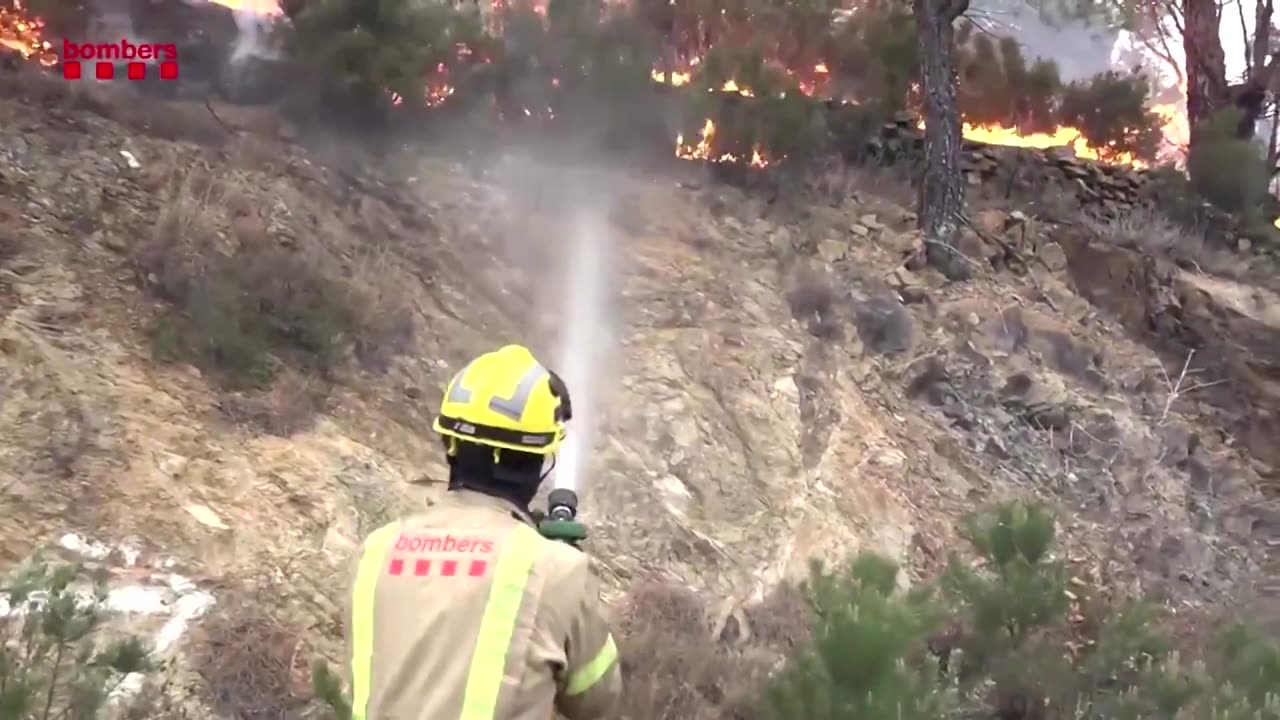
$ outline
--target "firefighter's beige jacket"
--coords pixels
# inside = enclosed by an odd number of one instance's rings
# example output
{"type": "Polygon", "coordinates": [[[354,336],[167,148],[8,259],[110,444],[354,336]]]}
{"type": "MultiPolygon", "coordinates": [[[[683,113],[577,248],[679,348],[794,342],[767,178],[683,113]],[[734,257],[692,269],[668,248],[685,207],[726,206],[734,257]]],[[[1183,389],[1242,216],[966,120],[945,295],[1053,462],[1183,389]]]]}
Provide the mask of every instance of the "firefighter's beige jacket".
{"type": "Polygon", "coordinates": [[[443,500],[422,513],[377,530],[365,540],[355,561],[347,624],[347,676],[351,689],[354,720],[550,720],[553,708],[571,720],[587,720],[608,717],[622,689],[616,648],[604,618],[597,585],[586,555],[571,546],[540,537],[526,514],[508,502],[472,491],[450,491],[443,500]]]}

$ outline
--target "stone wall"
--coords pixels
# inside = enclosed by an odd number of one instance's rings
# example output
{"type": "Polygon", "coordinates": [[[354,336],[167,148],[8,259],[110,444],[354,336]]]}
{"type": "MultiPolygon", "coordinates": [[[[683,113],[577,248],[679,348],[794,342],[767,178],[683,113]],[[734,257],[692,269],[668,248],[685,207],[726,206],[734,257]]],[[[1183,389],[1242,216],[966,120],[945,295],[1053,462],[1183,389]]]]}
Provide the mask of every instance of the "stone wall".
{"type": "MultiPolygon", "coordinates": [[[[962,144],[962,168],[970,186],[992,185],[995,192],[1009,194],[1031,190],[1042,196],[1048,191],[1057,191],[1076,201],[1082,208],[1104,217],[1112,217],[1151,201],[1148,171],[1125,166],[1117,166],[1078,158],[1070,147],[1040,149],[987,144],[965,139],[962,144]]],[[[878,138],[872,142],[871,154],[889,162],[923,155],[924,135],[915,118],[901,113],[894,121],[883,126],[878,138]]]]}

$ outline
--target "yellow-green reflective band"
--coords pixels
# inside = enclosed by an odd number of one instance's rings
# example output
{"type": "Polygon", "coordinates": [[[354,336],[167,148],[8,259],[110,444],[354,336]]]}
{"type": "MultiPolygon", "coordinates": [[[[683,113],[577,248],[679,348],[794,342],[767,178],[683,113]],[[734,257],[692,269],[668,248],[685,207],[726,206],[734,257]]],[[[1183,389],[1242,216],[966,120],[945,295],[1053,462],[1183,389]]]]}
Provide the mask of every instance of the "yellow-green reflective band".
{"type": "Polygon", "coordinates": [[[351,668],[352,686],[352,720],[366,720],[371,689],[371,677],[375,610],[374,605],[375,592],[384,562],[399,524],[393,522],[373,532],[367,540],[358,566],[353,590],[351,628],[352,646],[351,668]]]}
{"type": "Polygon", "coordinates": [[[494,720],[508,654],[532,566],[542,547],[542,538],[531,528],[522,524],[517,527],[502,549],[494,573],[494,579],[480,625],[477,641],[469,670],[460,720],[494,720]]]}
{"type": "Polygon", "coordinates": [[[607,638],[605,644],[591,661],[571,675],[566,687],[566,694],[571,696],[583,693],[590,689],[604,677],[618,659],[618,654],[615,642],[611,634],[607,638]]]}

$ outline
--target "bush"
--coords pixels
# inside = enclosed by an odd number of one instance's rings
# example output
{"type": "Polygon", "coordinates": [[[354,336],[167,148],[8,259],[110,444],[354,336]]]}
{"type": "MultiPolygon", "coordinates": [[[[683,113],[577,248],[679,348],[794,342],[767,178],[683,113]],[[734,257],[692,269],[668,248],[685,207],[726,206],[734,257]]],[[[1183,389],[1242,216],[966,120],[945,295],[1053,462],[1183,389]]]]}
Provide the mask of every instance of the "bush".
{"type": "Polygon", "coordinates": [[[426,75],[442,64],[450,64],[458,60],[457,47],[474,43],[482,35],[477,15],[456,10],[449,4],[415,2],[410,0],[302,0],[285,4],[291,21],[284,31],[285,48],[292,57],[319,70],[358,100],[385,107],[392,92],[415,104],[423,100],[426,75]]]}
{"type": "Polygon", "coordinates": [[[78,720],[98,717],[128,675],[149,669],[148,652],[134,636],[104,641],[102,630],[106,589],[100,578],[91,591],[78,590],[74,583],[82,577],[82,566],[67,564],[53,565],[37,557],[25,563],[0,589],[0,608],[8,611],[0,614],[0,720],[51,720],[63,718],[78,720]]]}
{"type": "Polygon", "coordinates": [[[1162,139],[1161,117],[1147,108],[1152,89],[1146,77],[1139,74],[1124,75],[1113,71],[1107,71],[1085,81],[1071,83],[1063,90],[1058,119],[1061,124],[1077,128],[1090,145],[1111,156],[1126,154],[1144,161],[1154,160],[1162,139]]]}
{"type": "Polygon", "coordinates": [[[270,720],[299,716],[299,710],[309,702],[305,680],[294,665],[302,657],[306,657],[305,643],[299,630],[281,622],[269,609],[279,607],[280,590],[269,583],[256,592],[237,590],[224,593],[217,609],[201,623],[191,654],[192,667],[201,678],[211,706],[222,717],[232,717],[247,720],[270,720]]]}
{"type": "Polygon", "coordinates": [[[964,120],[977,124],[1016,127],[1025,132],[1051,132],[1059,125],[1054,112],[1062,87],[1057,66],[1052,62],[1038,59],[1029,66],[1016,40],[1009,38],[994,40],[986,34],[976,33],[971,23],[965,23],[957,34],[956,63],[959,75],[958,102],[964,120]]]}
{"type": "Polygon", "coordinates": [[[1084,225],[1098,237],[1116,245],[1193,263],[1203,267],[1210,259],[1203,232],[1194,231],[1172,220],[1163,213],[1155,210],[1136,208],[1111,219],[1101,220],[1090,217],[1083,218],[1084,225]]]}
{"type": "Polygon", "coordinates": [[[1112,600],[1070,576],[1066,565],[1053,557],[1054,519],[1042,506],[1009,502],[968,518],[963,533],[980,562],[954,557],[940,580],[905,594],[894,593],[898,570],[892,562],[865,553],[834,574],[816,567],[806,590],[814,609],[813,648],[792,658],[764,694],[769,716],[830,718],[979,716],[1018,719],[1069,717],[1079,720],[1191,718],[1280,718],[1280,647],[1240,626],[1224,632],[1207,663],[1183,663],[1161,628],[1162,615],[1141,602],[1112,600]]]}
{"type": "Polygon", "coordinates": [[[874,125],[877,130],[884,118],[904,109],[910,90],[918,78],[919,48],[914,21],[909,8],[902,3],[879,1],[859,5],[838,30],[829,64],[837,90],[858,99],[862,106],[872,109],[878,117],[874,125]]]}
{"type": "Polygon", "coordinates": [[[44,21],[45,27],[57,37],[79,38],[84,36],[92,15],[89,3],[84,0],[26,0],[21,4],[24,9],[44,21]]]}
{"type": "MultiPolygon", "coordinates": [[[[152,330],[153,349],[160,360],[190,362],[229,389],[262,389],[268,387],[282,365],[328,377],[351,357],[376,363],[402,349],[412,332],[408,318],[341,276],[342,270],[322,247],[289,247],[265,236],[252,241],[253,234],[244,234],[239,245],[227,250],[220,228],[224,221],[219,187],[206,175],[196,172],[187,178],[158,221],[153,236],[134,251],[134,261],[151,290],[171,303],[152,330]]],[[[316,397],[312,391],[288,394],[289,399],[314,404],[316,397]]]]}
{"type": "Polygon", "coordinates": [[[894,563],[872,554],[862,554],[839,572],[828,573],[815,563],[807,591],[816,620],[812,647],[793,659],[770,683],[765,693],[764,717],[833,720],[844,718],[893,718],[926,720],[943,716],[951,701],[945,692],[936,662],[920,661],[918,640],[930,633],[941,619],[939,608],[931,603],[927,592],[910,593],[904,598],[894,597],[899,571],[894,563]]]}
{"type": "Polygon", "coordinates": [[[1249,222],[1270,219],[1257,217],[1266,195],[1270,176],[1263,153],[1251,142],[1238,139],[1236,132],[1240,119],[1240,110],[1229,108],[1218,112],[1201,127],[1194,129],[1187,167],[1193,188],[1203,198],[1221,210],[1242,216],[1249,222]]]}

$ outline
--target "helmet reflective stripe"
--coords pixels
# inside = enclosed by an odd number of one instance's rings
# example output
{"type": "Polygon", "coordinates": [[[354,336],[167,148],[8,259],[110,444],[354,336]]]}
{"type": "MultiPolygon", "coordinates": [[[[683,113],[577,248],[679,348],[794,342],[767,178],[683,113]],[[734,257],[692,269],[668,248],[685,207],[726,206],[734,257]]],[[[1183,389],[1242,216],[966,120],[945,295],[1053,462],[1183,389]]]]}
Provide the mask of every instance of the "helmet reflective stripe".
{"type": "Polygon", "coordinates": [[[381,570],[400,524],[391,523],[373,532],[366,541],[358,566],[353,590],[351,628],[352,654],[351,660],[352,704],[352,720],[366,720],[371,688],[371,678],[375,608],[375,592],[381,570]]]}
{"type": "Polygon", "coordinates": [[[540,454],[554,454],[564,437],[566,420],[569,412],[567,388],[523,346],[509,345],[475,358],[451,380],[433,426],[434,430],[448,437],[498,448],[540,454]]]}
{"type": "Polygon", "coordinates": [[[536,364],[524,374],[510,398],[492,397],[489,404],[490,409],[500,413],[516,421],[520,420],[523,415],[529,401],[531,391],[537,382],[545,376],[549,377],[547,370],[540,364],[536,364]]]}
{"type": "MultiPolygon", "coordinates": [[[[488,408],[518,422],[522,417],[530,399],[530,394],[537,382],[545,376],[549,377],[550,373],[540,364],[536,362],[523,376],[510,397],[506,398],[495,396],[491,398],[488,404],[488,408]]],[[[450,403],[469,403],[474,394],[464,385],[466,374],[474,364],[474,360],[456,376],[450,388],[446,401],[450,403]]]]}
{"type": "Polygon", "coordinates": [[[477,639],[468,674],[463,707],[459,720],[493,720],[496,716],[498,700],[506,670],[507,658],[516,630],[518,617],[524,600],[531,569],[543,546],[541,535],[527,525],[518,524],[504,544],[497,562],[493,583],[481,622],[477,639]]]}
{"type": "Polygon", "coordinates": [[[464,380],[467,373],[476,362],[472,361],[457,374],[452,381],[446,401],[450,403],[467,403],[471,401],[472,397],[472,392],[464,386],[464,380]]]}

